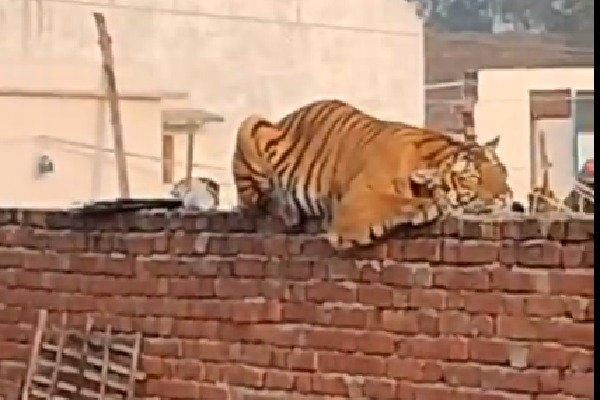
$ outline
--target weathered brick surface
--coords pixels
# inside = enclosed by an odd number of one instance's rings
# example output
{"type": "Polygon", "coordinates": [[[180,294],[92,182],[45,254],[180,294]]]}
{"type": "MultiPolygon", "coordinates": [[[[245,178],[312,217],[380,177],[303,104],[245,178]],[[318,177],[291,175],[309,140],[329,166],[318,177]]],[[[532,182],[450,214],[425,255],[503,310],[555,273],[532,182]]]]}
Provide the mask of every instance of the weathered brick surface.
{"type": "Polygon", "coordinates": [[[550,223],[524,219],[504,221],[453,220],[395,235],[379,246],[336,257],[323,239],[313,233],[282,235],[274,224],[262,223],[261,232],[269,228],[272,233],[257,233],[255,223],[227,214],[195,215],[170,215],[152,213],[86,218],[59,212],[0,210],[0,398],[15,399],[24,374],[38,308],[47,308],[55,321],[61,311],[70,311],[72,325],[84,325],[86,312],[94,315],[99,325],[109,324],[120,331],[142,331],[145,337],[141,365],[149,377],[139,388],[141,397],[167,399],[296,399],[509,400],[594,399],[594,220],[566,220],[550,223]]]}

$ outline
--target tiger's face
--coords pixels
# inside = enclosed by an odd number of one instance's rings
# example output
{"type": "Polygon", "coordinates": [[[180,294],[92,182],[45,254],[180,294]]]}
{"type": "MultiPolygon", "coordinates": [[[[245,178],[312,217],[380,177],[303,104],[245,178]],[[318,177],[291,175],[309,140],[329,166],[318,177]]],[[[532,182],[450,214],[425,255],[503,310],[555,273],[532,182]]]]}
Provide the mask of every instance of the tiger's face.
{"type": "Polygon", "coordinates": [[[443,197],[448,208],[469,213],[483,213],[500,211],[509,208],[512,203],[512,191],[507,182],[508,175],[506,168],[501,162],[496,154],[496,149],[499,142],[499,137],[498,137],[482,145],[458,154],[455,160],[445,169],[441,173],[441,188],[444,193],[443,197]]]}

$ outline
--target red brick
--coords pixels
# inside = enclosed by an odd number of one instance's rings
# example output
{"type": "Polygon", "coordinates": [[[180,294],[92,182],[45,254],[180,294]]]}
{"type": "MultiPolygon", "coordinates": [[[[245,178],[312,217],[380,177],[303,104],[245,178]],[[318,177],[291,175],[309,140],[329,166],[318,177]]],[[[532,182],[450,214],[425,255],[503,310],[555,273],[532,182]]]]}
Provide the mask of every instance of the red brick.
{"type": "Polygon", "coordinates": [[[590,271],[589,273],[573,273],[575,272],[563,273],[557,272],[549,274],[550,292],[554,294],[585,296],[594,297],[594,272],[590,271]]]}
{"type": "Polygon", "coordinates": [[[457,311],[448,311],[440,314],[439,319],[439,332],[445,335],[452,335],[470,335],[472,328],[473,328],[470,314],[465,313],[457,311]]]}
{"type": "Polygon", "coordinates": [[[14,381],[10,380],[0,379],[0,398],[8,400],[16,400],[21,398],[21,387],[22,381],[14,381]]]}
{"type": "Polygon", "coordinates": [[[465,310],[471,313],[482,313],[495,315],[503,312],[503,298],[501,293],[489,293],[469,292],[464,293],[464,306],[465,310]]]}
{"type": "Polygon", "coordinates": [[[340,302],[351,303],[356,301],[356,289],[353,283],[349,284],[330,282],[314,282],[316,283],[309,284],[307,288],[306,295],[308,300],[319,302],[340,302]]]}
{"type": "Polygon", "coordinates": [[[27,365],[24,363],[15,363],[5,362],[0,364],[0,379],[4,379],[11,380],[17,382],[24,378],[26,375],[27,369],[27,365]]]}
{"type": "Polygon", "coordinates": [[[420,360],[407,358],[401,357],[403,358],[391,358],[387,360],[387,371],[386,375],[397,380],[402,380],[423,381],[423,362],[420,360]]]}
{"type": "Polygon", "coordinates": [[[439,326],[439,319],[437,310],[423,309],[417,312],[417,321],[419,328],[419,333],[434,336],[440,333],[439,326]]]}
{"type": "Polygon", "coordinates": [[[447,294],[445,291],[436,289],[427,289],[415,288],[410,290],[409,295],[409,304],[410,306],[418,309],[423,308],[429,308],[439,310],[444,310],[447,305],[447,294]]]}
{"type": "Polygon", "coordinates": [[[579,372],[589,372],[594,370],[594,354],[593,350],[589,351],[578,349],[571,349],[569,352],[569,366],[571,370],[579,372]]]}
{"type": "Polygon", "coordinates": [[[180,399],[194,399],[198,398],[201,387],[199,383],[190,381],[178,380],[148,380],[145,385],[146,391],[146,395],[151,396],[157,396],[161,398],[180,399]]]}
{"type": "Polygon", "coordinates": [[[594,347],[594,324],[590,323],[575,323],[564,321],[544,321],[540,334],[540,338],[543,339],[556,341],[568,346],[578,346],[593,349],[594,347]]]}
{"type": "Polygon", "coordinates": [[[315,371],[317,366],[317,355],[315,351],[309,350],[303,350],[295,349],[288,353],[286,359],[286,367],[293,370],[306,371],[315,371]]]}
{"type": "Polygon", "coordinates": [[[386,266],[381,273],[381,282],[397,287],[411,287],[413,280],[413,270],[408,265],[399,263],[395,263],[386,266]]]}
{"type": "Polygon", "coordinates": [[[563,378],[561,385],[563,393],[575,396],[579,396],[592,399],[594,398],[594,373],[569,373],[567,372],[563,378]]]}
{"type": "Polygon", "coordinates": [[[502,290],[508,292],[522,293],[523,292],[540,292],[546,289],[547,284],[547,276],[545,272],[537,273],[521,271],[517,271],[500,268],[493,270],[491,274],[491,289],[502,290]]]}
{"type": "Polygon", "coordinates": [[[142,349],[143,354],[151,356],[166,357],[176,357],[182,355],[182,344],[181,340],[173,338],[174,339],[162,338],[145,338],[142,349]]]}
{"type": "Polygon", "coordinates": [[[510,294],[510,295],[503,296],[503,313],[509,316],[522,316],[526,315],[525,310],[525,305],[526,297],[523,295],[510,294]]]}
{"type": "Polygon", "coordinates": [[[361,280],[361,268],[357,268],[355,260],[353,259],[332,258],[332,259],[327,260],[326,266],[327,270],[327,276],[330,280],[353,281],[357,282],[361,280]]]}
{"type": "Polygon", "coordinates": [[[259,278],[265,276],[265,258],[260,256],[248,256],[238,255],[234,262],[233,271],[233,275],[237,277],[248,278],[259,278]]]}
{"type": "Polygon", "coordinates": [[[440,268],[434,270],[433,281],[434,286],[448,289],[459,290],[487,290],[490,286],[490,282],[489,273],[483,269],[474,268],[466,270],[462,270],[453,268],[440,268]]]}
{"type": "Polygon", "coordinates": [[[540,368],[565,368],[569,363],[569,352],[562,346],[555,344],[551,344],[533,343],[529,349],[527,362],[529,366],[540,368]]]}
{"type": "Polygon", "coordinates": [[[474,315],[472,318],[472,324],[471,335],[478,337],[489,337],[494,335],[494,321],[493,317],[485,315],[474,315]]]}
{"type": "Polygon", "coordinates": [[[393,289],[387,286],[375,284],[370,284],[366,285],[358,285],[358,302],[364,304],[376,306],[381,307],[387,307],[392,305],[393,301],[393,289]]]}
{"type": "Polygon", "coordinates": [[[498,316],[496,322],[496,331],[498,336],[515,339],[536,339],[539,337],[540,329],[540,324],[534,320],[526,318],[506,316],[498,316]]]}
{"type": "Polygon", "coordinates": [[[184,357],[207,361],[226,361],[229,357],[229,345],[226,343],[207,340],[187,340],[182,343],[181,353],[184,357]]]}
{"type": "Polygon", "coordinates": [[[215,281],[215,293],[217,297],[238,299],[258,296],[260,292],[259,282],[255,280],[235,278],[217,278],[215,281]]]}
{"type": "Polygon", "coordinates": [[[9,342],[0,342],[0,354],[2,354],[2,360],[8,360],[23,361],[28,359],[30,350],[28,345],[24,344],[20,344],[9,342]]]}
{"type": "Polygon", "coordinates": [[[256,366],[269,367],[273,359],[273,348],[267,345],[245,344],[236,344],[232,346],[235,346],[239,348],[239,353],[233,358],[231,348],[230,348],[229,356],[230,360],[256,366]]]}
{"type": "Polygon", "coordinates": [[[443,378],[446,383],[451,386],[473,387],[477,387],[480,385],[481,377],[481,371],[479,366],[462,364],[448,364],[443,366],[443,378]]]}
{"type": "Polygon", "coordinates": [[[583,258],[582,264],[581,266],[585,267],[589,267],[593,268],[594,267],[595,259],[594,246],[594,242],[589,242],[585,244],[585,252],[583,258]]]}
{"type": "Polygon", "coordinates": [[[141,355],[141,368],[144,372],[150,376],[155,377],[162,377],[165,372],[165,366],[162,358],[153,356],[141,355]]]}
{"type": "Polygon", "coordinates": [[[192,298],[213,297],[215,294],[213,281],[208,279],[199,279],[191,277],[185,278],[173,278],[168,281],[168,291],[169,295],[178,298],[192,298]]]}
{"type": "MultiPolygon", "coordinates": [[[[0,338],[5,341],[22,343],[26,344],[33,338],[34,332],[34,328],[32,327],[17,324],[17,320],[13,321],[6,321],[9,322],[14,322],[14,324],[0,324],[0,338]]],[[[7,312],[7,309],[2,309],[1,313],[7,312]]]]}
{"type": "Polygon", "coordinates": [[[241,365],[229,365],[224,368],[223,372],[224,376],[223,377],[224,381],[230,384],[255,388],[259,388],[263,386],[265,377],[265,371],[258,368],[241,365]]]}
{"type": "Polygon", "coordinates": [[[418,386],[414,387],[414,398],[420,400],[437,400],[444,399],[461,400],[465,400],[470,399],[468,394],[458,389],[454,388],[439,386],[431,386],[418,386]]]}
{"type": "Polygon", "coordinates": [[[347,396],[348,392],[348,388],[343,378],[339,376],[331,376],[319,374],[312,375],[312,390],[314,393],[330,395],[336,396],[347,396]]]}
{"type": "Polygon", "coordinates": [[[332,307],[334,308],[323,309],[319,309],[317,319],[318,323],[327,325],[332,327],[347,328],[364,328],[372,324],[376,317],[377,312],[373,309],[355,308],[350,308],[332,307]]]}
{"type": "Polygon", "coordinates": [[[562,245],[561,254],[561,263],[564,267],[571,268],[581,268],[584,264],[585,244],[572,244],[566,243],[562,245]]]}
{"type": "Polygon", "coordinates": [[[317,319],[317,314],[316,305],[309,303],[284,303],[282,306],[283,321],[290,322],[295,322],[314,323],[317,319]]]}
{"type": "Polygon", "coordinates": [[[355,351],[357,347],[357,336],[354,332],[331,329],[315,329],[307,331],[306,335],[306,345],[311,348],[318,349],[333,350],[349,352],[355,351]]]}
{"type": "Polygon", "coordinates": [[[313,273],[314,263],[309,260],[290,259],[282,262],[283,265],[277,266],[281,269],[279,272],[280,275],[288,279],[295,280],[306,281],[312,277],[313,273]]]}
{"type": "Polygon", "coordinates": [[[212,385],[200,383],[198,387],[199,398],[203,400],[227,400],[230,398],[228,392],[223,388],[212,385]]]}
{"type": "Polygon", "coordinates": [[[369,377],[364,380],[363,390],[366,397],[371,399],[392,400],[396,400],[396,383],[394,380],[382,378],[371,378],[369,377]]]}
{"type": "Polygon", "coordinates": [[[384,374],[386,369],[385,360],[379,357],[356,354],[348,356],[337,353],[327,352],[319,352],[317,355],[317,361],[318,371],[324,373],[343,373],[361,375],[380,376],[384,374]]]}
{"type": "Polygon", "coordinates": [[[557,242],[533,240],[531,241],[521,243],[517,250],[518,250],[518,262],[523,265],[530,266],[555,266],[560,265],[561,259],[561,244],[557,242]]]}
{"type": "Polygon", "coordinates": [[[439,240],[435,239],[417,238],[419,239],[408,239],[403,242],[403,261],[429,261],[433,262],[440,261],[441,257],[441,243],[439,240]]]}
{"type": "Polygon", "coordinates": [[[265,377],[265,388],[275,390],[289,390],[293,389],[295,381],[295,375],[291,373],[283,371],[271,370],[267,370],[265,377]]]}
{"type": "Polygon", "coordinates": [[[460,243],[458,251],[458,262],[464,264],[488,264],[497,261],[499,257],[499,244],[495,242],[476,240],[465,240],[460,243]]]}
{"type": "Polygon", "coordinates": [[[260,296],[266,299],[275,300],[281,300],[288,299],[288,287],[285,282],[270,278],[267,278],[259,282],[260,290],[260,296]]]}
{"type": "Polygon", "coordinates": [[[535,393],[539,392],[540,384],[539,375],[534,371],[518,371],[507,369],[484,369],[482,372],[482,386],[488,389],[504,390],[512,392],[527,393],[535,393]]]}
{"type": "Polygon", "coordinates": [[[281,304],[275,301],[266,301],[259,299],[256,301],[251,301],[237,302],[232,305],[232,311],[231,318],[233,322],[240,323],[276,322],[281,320],[282,312],[282,308],[281,304]]]}
{"type": "Polygon", "coordinates": [[[451,337],[435,338],[415,337],[406,339],[408,346],[409,354],[417,358],[454,361],[455,360],[468,360],[469,354],[468,341],[460,338],[449,338],[451,337]]]}
{"type": "Polygon", "coordinates": [[[168,373],[171,378],[179,379],[184,380],[199,380],[203,372],[203,366],[199,360],[181,359],[174,359],[172,360],[166,360],[165,365],[169,372],[168,373]]]}
{"type": "Polygon", "coordinates": [[[0,267],[18,267],[22,265],[24,256],[22,250],[15,248],[0,248],[0,267]]]}
{"type": "Polygon", "coordinates": [[[415,333],[419,332],[419,328],[417,314],[414,312],[400,311],[384,310],[381,315],[381,325],[384,330],[392,332],[405,333],[415,333]]]}
{"type": "Polygon", "coordinates": [[[552,370],[548,369],[544,370],[538,371],[540,386],[539,391],[543,393],[555,393],[560,391],[561,385],[561,373],[557,370],[552,370]]]}
{"type": "Polygon", "coordinates": [[[545,295],[533,295],[525,298],[525,311],[528,315],[544,317],[555,317],[565,315],[565,305],[561,298],[545,295]]]}
{"type": "Polygon", "coordinates": [[[504,364],[508,362],[509,356],[508,343],[500,340],[486,339],[473,339],[469,341],[470,359],[477,362],[497,364],[504,364]]]}
{"type": "MultiPolygon", "coordinates": [[[[286,347],[290,346],[300,346],[303,340],[303,335],[301,329],[297,328],[292,328],[285,326],[280,326],[272,324],[254,324],[249,327],[249,331],[247,334],[241,335],[241,338],[250,338],[257,342],[269,344],[276,346],[286,347]]],[[[233,328],[239,330],[238,326],[233,328]]]]}

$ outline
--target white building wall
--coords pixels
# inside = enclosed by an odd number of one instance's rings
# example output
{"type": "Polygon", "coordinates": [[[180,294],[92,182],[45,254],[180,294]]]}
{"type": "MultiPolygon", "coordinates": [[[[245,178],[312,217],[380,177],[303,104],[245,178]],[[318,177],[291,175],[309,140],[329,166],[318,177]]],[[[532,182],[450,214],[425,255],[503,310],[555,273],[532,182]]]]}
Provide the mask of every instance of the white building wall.
{"type": "Polygon", "coordinates": [[[416,16],[414,4],[400,0],[164,0],[0,0],[0,63],[23,59],[100,62],[92,11],[104,12],[113,43],[117,68],[128,64],[144,69],[165,89],[189,91],[190,105],[223,115],[226,122],[207,126],[206,133],[198,138],[196,160],[221,168],[194,173],[215,177],[224,184],[225,204],[234,202],[230,165],[234,133],[241,119],[250,113],[260,113],[274,119],[307,102],[321,98],[342,98],[382,118],[391,118],[419,125],[424,124],[424,74],[422,21],[416,16]]]}
{"type": "MultiPolygon", "coordinates": [[[[479,140],[486,141],[499,134],[501,138],[498,153],[506,164],[509,172],[509,178],[517,199],[524,201],[530,189],[531,171],[530,112],[530,101],[529,94],[531,90],[542,90],[569,89],[573,91],[580,90],[594,90],[594,68],[542,68],[540,69],[488,69],[479,71],[478,101],[475,108],[475,126],[479,140]]],[[[572,160],[551,160],[556,168],[561,168],[561,162],[571,170],[572,160]]]]}

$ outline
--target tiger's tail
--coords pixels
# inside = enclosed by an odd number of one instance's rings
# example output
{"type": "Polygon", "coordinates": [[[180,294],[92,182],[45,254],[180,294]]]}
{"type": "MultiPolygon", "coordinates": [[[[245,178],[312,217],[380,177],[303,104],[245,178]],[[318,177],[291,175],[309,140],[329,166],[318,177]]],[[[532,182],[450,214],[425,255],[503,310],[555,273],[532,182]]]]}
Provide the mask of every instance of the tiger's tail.
{"type": "Polygon", "coordinates": [[[282,134],[271,122],[258,115],[251,115],[243,120],[238,128],[232,167],[233,176],[238,196],[239,205],[243,208],[263,208],[266,204],[271,189],[273,172],[270,164],[266,157],[266,146],[270,138],[278,137],[282,134]]]}

